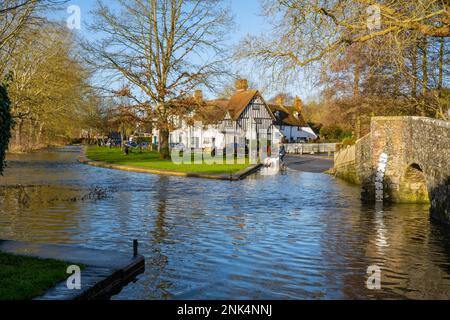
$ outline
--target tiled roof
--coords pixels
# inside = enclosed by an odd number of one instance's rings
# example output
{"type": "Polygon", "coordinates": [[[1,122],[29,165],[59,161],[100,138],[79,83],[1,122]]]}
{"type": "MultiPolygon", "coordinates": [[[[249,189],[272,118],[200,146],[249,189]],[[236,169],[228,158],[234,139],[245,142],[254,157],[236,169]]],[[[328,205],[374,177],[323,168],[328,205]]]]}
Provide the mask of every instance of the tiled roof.
{"type": "Polygon", "coordinates": [[[206,124],[216,123],[224,119],[227,112],[228,112],[233,120],[237,120],[241,114],[249,104],[258,92],[257,90],[238,90],[229,100],[221,99],[205,101],[205,106],[200,107],[197,111],[194,117],[193,117],[195,121],[201,121],[206,124]]]}
{"type": "Polygon", "coordinates": [[[227,105],[228,100],[213,100],[209,101],[206,101],[205,105],[198,109],[193,118],[194,121],[201,121],[204,125],[213,124],[223,120],[225,116],[227,111],[225,106],[227,105]]]}
{"type": "Polygon", "coordinates": [[[257,90],[238,90],[230,99],[227,106],[227,110],[230,114],[233,120],[237,120],[241,114],[252,100],[258,92],[257,90]]]}
{"type": "Polygon", "coordinates": [[[285,106],[270,104],[269,107],[272,112],[275,115],[276,119],[275,125],[284,125],[302,127],[307,127],[308,125],[303,116],[302,113],[292,106],[285,106]],[[281,115],[277,116],[277,111],[279,111],[281,115]]]}
{"type": "MultiPolygon", "coordinates": [[[[196,105],[194,115],[190,117],[191,121],[200,121],[205,125],[217,123],[223,120],[228,112],[234,121],[236,121],[245,109],[258,93],[258,90],[237,90],[233,96],[229,99],[220,99],[204,101],[199,104],[195,99],[189,98],[184,101],[184,104],[193,106],[196,105]]],[[[275,125],[280,125],[302,127],[309,127],[300,110],[294,106],[285,106],[278,104],[269,104],[268,106],[271,112],[275,117],[275,125]]]]}

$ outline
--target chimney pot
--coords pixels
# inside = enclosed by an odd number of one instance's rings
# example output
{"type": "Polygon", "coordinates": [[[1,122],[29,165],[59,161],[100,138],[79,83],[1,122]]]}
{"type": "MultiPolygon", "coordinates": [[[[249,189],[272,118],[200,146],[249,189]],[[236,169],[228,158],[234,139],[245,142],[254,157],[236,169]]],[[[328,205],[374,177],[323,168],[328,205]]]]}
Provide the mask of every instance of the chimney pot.
{"type": "Polygon", "coordinates": [[[203,94],[202,90],[196,90],[194,93],[193,98],[194,96],[194,99],[200,102],[204,101],[203,100],[203,94]]]}
{"type": "Polygon", "coordinates": [[[285,105],[285,99],[284,95],[281,94],[277,96],[276,101],[277,104],[282,107],[285,105]]]}
{"type": "Polygon", "coordinates": [[[235,84],[236,90],[242,90],[244,91],[248,89],[248,81],[245,79],[239,79],[237,80],[236,80],[235,84]]]}
{"type": "Polygon", "coordinates": [[[295,98],[294,106],[297,111],[300,112],[302,111],[302,100],[298,97],[295,98]]]}

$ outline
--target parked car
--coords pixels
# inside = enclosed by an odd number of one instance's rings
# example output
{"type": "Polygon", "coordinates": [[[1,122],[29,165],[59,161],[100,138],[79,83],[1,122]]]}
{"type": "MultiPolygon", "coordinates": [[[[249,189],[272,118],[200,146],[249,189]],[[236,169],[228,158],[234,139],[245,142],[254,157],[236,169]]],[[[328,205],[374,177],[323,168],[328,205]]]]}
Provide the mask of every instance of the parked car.
{"type": "Polygon", "coordinates": [[[125,143],[125,147],[126,146],[130,148],[137,148],[138,146],[138,144],[137,143],[133,141],[128,141],[130,142],[125,143]]]}
{"type": "Polygon", "coordinates": [[[182,143],[171,143],[170,145],[170,149],[173,150],[181,152],[179,151],[185,151],[186,148],[184,144],[182,143]]]}

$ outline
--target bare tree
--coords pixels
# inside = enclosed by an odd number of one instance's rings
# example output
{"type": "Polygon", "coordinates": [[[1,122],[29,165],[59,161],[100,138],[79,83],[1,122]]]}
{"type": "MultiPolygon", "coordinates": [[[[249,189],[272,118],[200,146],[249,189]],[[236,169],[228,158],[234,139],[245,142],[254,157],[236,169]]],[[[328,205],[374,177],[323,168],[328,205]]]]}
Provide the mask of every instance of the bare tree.
{"type": "Polygon", "coordinates": [[[89,95],[89,90],[87,82],[89,75],[79,60],[74,57],[75,44],[71,33],[63,26],[48,22],[39,26],[30,26],[23,30],[20,38],[17,42],[15,53],[8,59],[8,66],[10,78],[8,92],[11,102],[11,112],[15,122],[15,135],[10,147],[22,150],[27,150],[35,148],[65,137],[71,137],[79,122],[80,115],[89,95]]]}
{"type": "Polygon", "coordinates": [[[125,79],[131,85],[130,96],[136,103],[149,105],[147,112],[152,114],[156,121],[155,127],[160,130],[160,153],[163,158],[169,158],[168,143],[172,117],[176,112],[179,105],[170,101],[182,98],[199,85],[209,86],[212,80],[223,75],[225,68],[226,51],[223,47],[227,28],[230,24],[231,19],[221,0],[143,0],[117,0],[119,9],[115,11],[99,0],[96,12],[97,20],[91,29],[107,35],[100,40],[85,46],[90,54],[90,61],[100,69],[116,75],[118,79],[125,79]]]}
{"type": "Polygon", "coordinates": [[[67,2],[67,0],[2,0],[0,3],[0,76],[2,76],[5,70],[8,59],[13,54],[16,47],[16,42],[23,30],[28,26],[43,21],[38,15],[48,9],[67,2]]]}
{"type": "Polygon", "coordinates": [[[314,80],[321,97],[318,109],[309,108],[310,117],[328,126],[337,124],[349,130],[353,129],[356,138],[365,132],[372,116],[377,115],[422,115],[447,119],[446,112],[449,80],[448,69],[448,45],[450,38],[450,9],[448,0],[347,0],[262,0],[264,14],[273,26],[273,34],[246,37],[237,48],[237,57],[244,61],[248,60],[277,79],[284,81],[297,80],[300,73],[305,73],[314,80]]]}
{"type": "Polygon", "coordinates": [[[239,56],[246,58],[253,58],[269,67],[277,67],[285,71],[307,66],[313,63],[324,59],[337,52],[344,50],[349,46],[356,43],[365,43],[373,39],[385,37],[389,35],[399,39],[405,36],[418,34],[427,37],[450,37],[450,8],[447,0],[429,0],[425,1],[407,0],[376,1],[370,0],[351,0],[347,1],[335,0],[264,0],[265,13],[274,23],[274,34],[270,37],[247,37],[239,47],[239,56]]]}
{"type": "Polygon", "coordinates": [[[0,6],[0,49],[9,41],[16,36],[24,26],[31,15],[36,6],[37,2],[36,0],[4,0],[0,6]]]}

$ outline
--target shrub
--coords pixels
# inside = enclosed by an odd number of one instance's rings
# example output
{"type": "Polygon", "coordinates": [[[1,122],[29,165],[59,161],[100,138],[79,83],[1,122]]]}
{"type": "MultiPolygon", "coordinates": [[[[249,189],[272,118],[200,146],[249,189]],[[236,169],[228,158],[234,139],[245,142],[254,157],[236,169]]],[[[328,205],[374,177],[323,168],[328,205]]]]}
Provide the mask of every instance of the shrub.
{"type": "Polygon", "coordinates": [[[342,127],[335,125],[331,125],[333,126],[325,126],[320,129],[320,135],[322,139],[333,140],[338,140],[340,141],[346,138],[348,138],[352,137],[352,132],[349,130],[343,129],[342,127]]]}
{"type": "Polygon", "coordinates": [[[339,135],[338,139],[342,141],[346,139],[353,139],[353,135],[352,131],[346,130],[342,130],[341,134],[339,135]]]}
{"type": "Polygon", "coordinates": [[[152,144],[152,138],[150,137],[137,137],[135,141],[135,142],[139,144],[144,143],[146,143],[150,145],[152,144]]]}

